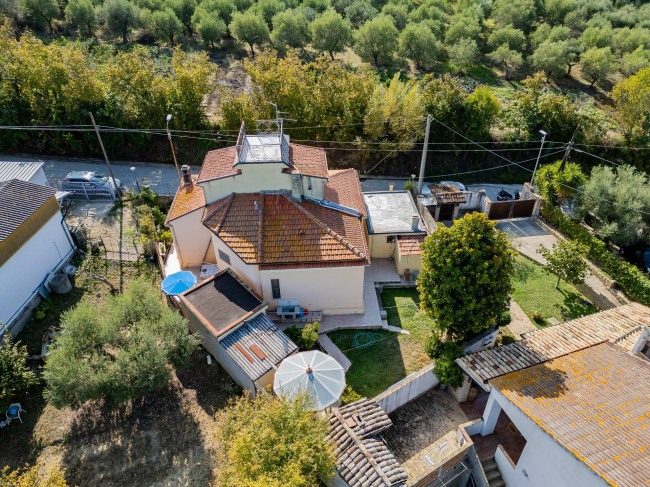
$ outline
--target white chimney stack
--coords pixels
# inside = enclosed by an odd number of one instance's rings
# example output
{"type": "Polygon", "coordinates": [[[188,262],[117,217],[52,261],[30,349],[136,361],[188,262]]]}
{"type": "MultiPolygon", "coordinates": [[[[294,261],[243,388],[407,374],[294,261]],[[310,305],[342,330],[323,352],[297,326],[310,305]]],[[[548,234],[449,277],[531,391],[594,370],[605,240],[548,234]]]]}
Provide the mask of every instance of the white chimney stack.
{"type": "Polygon", "coordinates": [[[415,231],[419,231],[419,226],[420,220],[419,215],[415,214],[413,215],[412,216],[412,230],[415,231]]]}

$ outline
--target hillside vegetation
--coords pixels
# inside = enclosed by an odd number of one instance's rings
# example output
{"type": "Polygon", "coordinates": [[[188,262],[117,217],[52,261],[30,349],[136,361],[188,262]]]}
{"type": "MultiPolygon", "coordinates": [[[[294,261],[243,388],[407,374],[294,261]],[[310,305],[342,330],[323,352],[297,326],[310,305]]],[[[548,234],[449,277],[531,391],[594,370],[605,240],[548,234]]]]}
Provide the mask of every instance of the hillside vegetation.
{"type": "MultiPolygon", "coordinates": [[[[206,149],[233,143],[240,121],[276,116],[268,101],[297,121],[285,125],[294,140],[329,141],[334,166],[351,164],[363,171],[386,159],[374,172],[405,176],[416,169],[425,116],[431,114],[446,127],[434,120],[433,141],[450,143],[431,155],[440,173],[504,165],[495,155],[463,152],[468,142],[450,129],[476,140],[496,142],[508,160],[525,161],[535,158],[540,128],[548,132],[550,142],[566,143],[580,124],[576,143],[608,146],[590,151],[598,155],[625,160],[642,168],[649,162],[646,153],[609,147],[648,145],[648,110],[631,110],[622,105],[648,106],[648,76],[635,77],[640,94],[635,103],[610,94],[615,85],[650,66],[650,3],[604,0],[485,0],[481,1],[343,0],[105,0],[0,0],[0,17],[4,19],[0,72],[0,123],[4,125],[88,124],[87,112],[93,110],[102,124],[123,128],[161,129],[167,112],[174,114],[172,128],[207,132],[176,139],[182,156],[195,163],[206,149]],[[42,90],[22,81],[27,78],[55,84],[55,89],[42,90]],[[45,58],[61,61],[56,67],[38,66],[45,58]]],[[[53,134],[0,134],[0,148],[85,155],[98,152],[91,134],[66,132],[53,134]]],[[[115,157],[168,160],[164,137],[149,133],[108,134],[108,144],[115,157]]],[[[509,165],[500,177],[520,180],[525,171],[509,165]]],[[[576,158],[589,166],[597,160],[579,153],[576,158]]]]}

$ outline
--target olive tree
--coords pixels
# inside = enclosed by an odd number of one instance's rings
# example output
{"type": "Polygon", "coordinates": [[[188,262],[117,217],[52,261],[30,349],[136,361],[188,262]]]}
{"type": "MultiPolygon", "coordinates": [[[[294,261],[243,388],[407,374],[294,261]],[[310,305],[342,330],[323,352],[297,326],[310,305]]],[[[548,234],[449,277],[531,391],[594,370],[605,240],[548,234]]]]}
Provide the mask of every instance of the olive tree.
{"type": "Polygon", "coordinates": [[[197,31],[205,46],[214,49],[216,43],[218,43],[227,30],[226,24],[219,18],[213,18],[207,17],[200,20],[197,25],[197,31]]]}
{"type": "Polygon", "coordinates": [[[171,46],[174,47],[174,40],[182,35],[183,27],[180,21],[172,9],[167,8],[152,13],[149,21],[152,32],[155,38],[159,40],[168,40],[171,46]]]}
{"type": "Polygon", "coordinates": [[[23,0],[23,6],[28,16],[36,27],[42,27],[46,25],[48,27],[50,35],[53,35],[53,28],[52,21],[59,15],[59,8],[56,0],[23,0]]]}
{"type": "Polygon", "coordinates": [[[323,52],[327,52],[333,61],[335,53],[343,52],[347,46],[351,43],[352,37],[350,20],[344,18],[334,10],[327,10],[310,24],[310,28],[312,37],[312,47],[317,50],[323,52]]]}
{"type": "Polygon", "coordinates": [[[254,46],[263,44],[269,41],[270,37],[269,29],[263,18],[250,10],[243,13],[238,12],[233,15],[233,20],[230,25],[230,29],[234,37],[241,42],[248,44],[250,48],[252,56],[255,56],[254,46]]]}
{"type": "Polygon", "coordinates": [[[435,63],[438,52],[437,42],[436,38],[428,27],[423,23],[409,24],[401,33],[399,37],[399,45],[400,53],[405,57],[412,60],[418,69],[428,69],[435,63]]]}
{"type": "Polygon", "coordinates": [[[604,47],[602,48],[592,48],[584,52],[581,57],[580,66],[582,72],[590,82],[590,87],[593,87],[596,82],[606,77],[615,71],[616,67],[613,53],[609,47],[604,47]]]}
{"type": "Polygon", "coordinates": [[[398,45],[398,37],[399,33],[389,16],[381,15],[367,22],[356,32],[354,48],[355,52],[361,57],[365,59],[372,59],[377,66],[381,57],[385,58],[392,56],[397,49],[398,45]]]}
{"type": "Polygon", "coordinates": [[[458,340],[492,326],[508,308],[512,289],[511,278],[514,272],[514,253],[505,234],[495,228],[497,222],[490,221],[484,213],[471,213],[456,221],[451,228],[439,228],[425,239],[423,246],[422,269],[417,282],[422,309],[434,319],[435,325],[451,339],[458,340]]]}
{"type": "Polygon", "coordinates": [[[46,397],[57,408],[65,406],[77,407],[89,400],[104,400],[107,405],[115,405],[165,386],[170,379],[172,367],[183,366],[198,343],[197,339],[188,333],[186,320],[162,302],[159,292],[151,283],[141,279],[132,283],[123,294],[108,297],[104,306],[100,308],[90,301],[84,301],[62,315],[61,333],[57,335],[50,350],[44,370],[44,377],[47,384],[46,397]]]}
{"type": "Polygon", "coordinates": [[[113,33],[121,36],[123,43],[128,43],[128,35],[133,28],[138,24],[139,8],[133,3],[128,0],[106,0],[104,4],[104,9],[106,16],[106,24],[109,30],[113,33]]]}
{"type": "Polygon", "coordinates": [[[509,48],[507,44],[502,44],[494,51],[488,54],[488,58],[497,66],[502,66],[505,73],[504,75],[506,80],[509,80],[511,74],[520,68],[523,62],[522,54],[519,52],[509,48]]]}
{"type": "Polygon", "coordinates": [[[276,45],[284,47],[295,48],[302,48],[310,41],[310,34],[308,21],[302,12],[297,10],[289,10],[279,13],[274,16],[272,20],[273,26],[273,30],[271,34],[271,38],[276,45]]]}
{"type": "Polygon", "coordinates": [[[65,9],[65,16],[67,20],[78,27],[82,27],[86,29],[88,36],[93,36],[96,25],[96,21],[95,8],[91,0],[70,0],[65,9]]]}

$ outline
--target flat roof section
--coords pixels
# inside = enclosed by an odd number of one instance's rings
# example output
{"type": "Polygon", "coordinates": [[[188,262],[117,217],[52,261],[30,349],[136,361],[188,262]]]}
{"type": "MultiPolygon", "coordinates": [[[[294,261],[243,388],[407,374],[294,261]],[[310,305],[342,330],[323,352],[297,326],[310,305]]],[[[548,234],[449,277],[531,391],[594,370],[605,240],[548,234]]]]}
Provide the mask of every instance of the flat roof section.
{"type": "Polygon", "coordinates": [[[369,233],[374,234],[392,234],[425,233],[425,228],[423,223],[419,217],[419,213],[411,195],[408,191],[389,191],[387,192],[371,192],[363,194],[368,214],[367,218],[369,233]],[[416,230],[413,225],[413,215],[417,215],[419,221],[416,230]]]}
{"type": "Polygon", "coordinates": [[[215,330],[218,335],[230,328],[230,326],[242,320],[251,312],[257,309],[263,302],[237,278],[232,273],[231,269],[227,269],[189,290],[182,295],[192,307],[194,312],[199,314],[199,318],[205,321],[215,330]]]}

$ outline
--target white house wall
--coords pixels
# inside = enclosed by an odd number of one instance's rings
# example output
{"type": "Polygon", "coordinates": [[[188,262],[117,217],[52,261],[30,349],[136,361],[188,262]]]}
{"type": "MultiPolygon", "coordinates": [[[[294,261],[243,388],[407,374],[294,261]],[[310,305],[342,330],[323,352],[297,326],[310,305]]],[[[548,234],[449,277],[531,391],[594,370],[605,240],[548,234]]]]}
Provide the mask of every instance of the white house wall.
{"type": "Polygon", "coordinates": [[[241,170],[241,174],[231,177],[223,178],[207,182],[202,184],[207,204],[211,203],[234,193],[254,193],[262,191],[266,191],[291,190],[291,174],[281,172],[286,166],[280,163],[243,163],[236,166],[237,169],[241,170]]]}
{"type": "Polygon", "coordinates": [[[395,250],[395,235],[392,236],[394,241],[388,244],[387,239],[391,235],[385,234],[370,234],[369,239],[370,255],[372,259],[379,258],[389,258],[393,257],[395,250]]]}
{"type": "Polygon", "coordinates": [[[176,249],[181,267],[200,266],[204,261],[211,239],[212,232],[205,227],[201,222],[203,211],[203,207],[192,212],[173,220],[168,224],[171,228],[176,249]]]}
{"type": "Polygon", "coordinates": [[[557,442],[545,431],[496,389],[492,388],[491,392],[500,406],[519,430],[526,440],[526,444],[515,468],[501,454],[495,457],[504,480],[508,487],[573,487],[584,486],[595,487],[608,485],[603,479],[595,474],[590,468],[557,442]],[[523,474],[524,469],[527,475],[523,474]]]}
{"type": "Polygon", "coordinates": [[[45,186],[49,186],[49,183],[42,166],[32,175],[32,176],[29,180],[30,182],[41,185],[45,186]]]}
{"type": "Polygon", "coordinates": [[[49,273],[55,270],[70,257],[74,249],[67,229],[62,222],[62,215],[58,212],[0,268],[0,281],[2,289],[0,293],[0,321],[8,324],[31,299],[49,273]]]}
{"type": "Polygon", "coordinates": [[[279,279],[280,285],[281,299],[296,299],[301,307],[316,311],[322,311],[326,314],[364,313],[363,291],[365,266],[356,266],[352,267],[324,268],[261,271],[262,295],[269,304],[270,309],[277,309],[278,300],[272,298],[271,279],[279,279]]]}
{"type": "Polygon", "coordinates": [[[212,233],[212,239],[219,271],[230,267],[240,277],[250,285],[256,293],[262,295],[262,288],[259,267],[256,265],[251,265],[247,264],[222,241],[212,233]],[[219,254],[219,249],[229,257],[230,263],[222,260],[219,254]]]}

